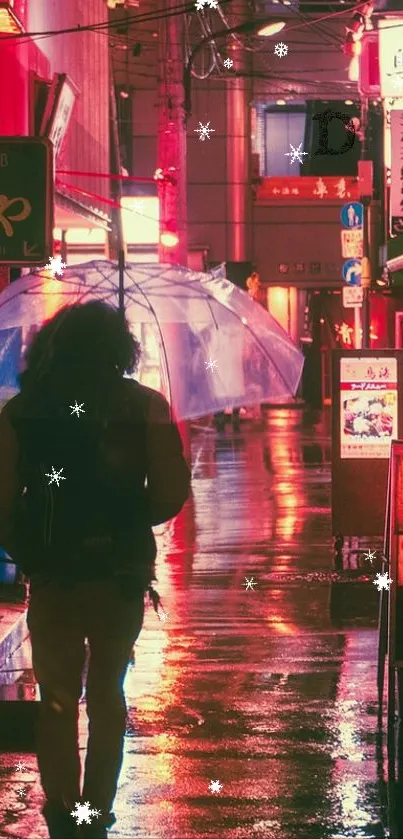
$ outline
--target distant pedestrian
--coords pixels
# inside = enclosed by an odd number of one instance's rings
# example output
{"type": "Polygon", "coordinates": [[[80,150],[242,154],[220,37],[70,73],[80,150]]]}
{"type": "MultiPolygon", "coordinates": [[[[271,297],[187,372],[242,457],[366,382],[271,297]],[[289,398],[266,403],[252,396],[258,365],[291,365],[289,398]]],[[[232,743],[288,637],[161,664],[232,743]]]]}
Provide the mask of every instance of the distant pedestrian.
{"type": "Polygon", "coordinates": [[[43,811],[52,839],[76,837],[105,837],[115,818],[112,810],[122,761],[126,714],[123,683],[134,643],[141,630],[144,616],[144,595],[155,577],[156,544],[151,527],[177,515],[189,494],[190,473],[184,458],[179,433],[166,400],[157,392],[123,376],[136,370],[141,348],[118,311],[99,301],[64,308],[39,330],[27,352],[27,368],[21,376],[21,392],[7,403],[0,416],[0,542],[30,580],[29,626],[35,676],[40,688],[41,701],[37,748],[38,763],[46,801],[43,811]],[[82,793],[78,741],[78,704],[81,697],[86,638],[91,651],[86,688],[89,734],[82,793]],[[78,802],[86,802],[101,814],[79,828],[70,813],[78,802]]]}

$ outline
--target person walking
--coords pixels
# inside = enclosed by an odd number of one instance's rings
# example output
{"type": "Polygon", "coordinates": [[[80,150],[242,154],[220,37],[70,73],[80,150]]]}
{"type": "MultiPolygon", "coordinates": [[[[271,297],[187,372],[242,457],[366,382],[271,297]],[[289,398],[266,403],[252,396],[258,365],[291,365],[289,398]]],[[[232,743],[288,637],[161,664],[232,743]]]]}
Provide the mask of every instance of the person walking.
{"type": "Polygon", "coordinates": [[[26,368],[20,377],[20,392],[5,405],[0,416],[0,542],[30,581],[28,617],[34,673],[40,689],[40,708],[37,737],[37,758],[45,799],[43,811],[51,839],[107,837],[107,830],[116,820],[112,809],[123,757],[126,711],[123,683],[135,642],[143,625],[145,592],[149,591],[155,606],[158,596],[151,584],[155,578],[156,543],[151,528],[177,515],[190,492],[190,471],[185,460],[181,440],[167,401],[159,393],[123,376],[137,370],[141,349],[120,312],[100,301],[64,307],[36,333],[26,353],[26,368]],[[78,706],[82,694],[86,639],[90,653],[86,690],[89,731],[82,792],[78,737],[78,706]],[[71,811],[87,802],[96,815],[78,828],[71,811]]]}

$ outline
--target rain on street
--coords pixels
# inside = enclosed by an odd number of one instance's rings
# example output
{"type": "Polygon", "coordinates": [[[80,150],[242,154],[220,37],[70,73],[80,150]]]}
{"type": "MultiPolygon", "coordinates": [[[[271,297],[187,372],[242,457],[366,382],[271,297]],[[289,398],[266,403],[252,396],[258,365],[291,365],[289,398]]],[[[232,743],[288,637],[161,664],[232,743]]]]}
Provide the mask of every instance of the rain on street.
{"type": "MultiPolygon", "coordinates": [[[[125,685],[129,709],[124,761],[115,808],[118,821],[109,834],[119,839],[344,839],[389,837],[385,748],[378,736],[376,677],[378,592],[369,569],[347,582],[334,570],[330,518],[330,435],[328,414],[279,408],[264,411],[264,428],[244,422],[238,434],[228,425],[224,433],[194,427],[192,432],[193,496],[177,519],[158,529],[158,586],[168,619],[162,623],[150,606],[125,685]],[[220,791],[210,792],[211,781],[219,781],[220,791]]],[[[3,753],[0,793],[3,803],[0,836],[44,839],[47,830],[39,812],[42,796],[34,754],[3,753]],[[17,761],[26,763],[26,771],[16,772],[17,761]]],[[[20,667],[28,654],[27,643],[13,664],[20,667]]],[[[81,734],[85,734],[86,716],[81,705],[81,734]]]]}

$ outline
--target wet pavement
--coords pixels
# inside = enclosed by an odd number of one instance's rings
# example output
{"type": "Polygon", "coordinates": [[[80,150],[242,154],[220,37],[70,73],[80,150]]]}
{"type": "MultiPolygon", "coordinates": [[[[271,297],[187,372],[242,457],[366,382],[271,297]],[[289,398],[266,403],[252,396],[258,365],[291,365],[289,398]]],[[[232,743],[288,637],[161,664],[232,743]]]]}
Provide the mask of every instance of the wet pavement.
{"type": "MultiPolygon", "coordinates": [[[[126,683],[129,712],[124,761],[115,809],[118,821],[109,834],[117,839],[373,839],[403,835],[389,830],[386,748],[377,727],[377,620],[379,596],[372,571],[364,568],[353,575],[334,572],[330,516],[330,443],[328,414],[310,415],[302,410],[267,410],[263,429],[244,425],[240,431],[193,430],[193,498],[174,522],[159,529],[158,587],[169,619],[163,624],[149,607],[126,683]],[[211,793],[209,785],[217,779],[223,788],[211,793]],[[245,580],[253,578],[256,586],[248,589],[245,580]]],[[[42,799],[34,755],[2,754],[0,837],[31,839],[48,836],[39,811],[42,799]],[[27,771],[16,771],[17,761],[25,762],[27,771]]],[[[13,666],[29,667],[27,644],[13,666]]],[[[80,720],[82,755],[87,719],[82,705],[80,720]]],[[[391,785],[389,797],[398,791],[391,785]]]]}

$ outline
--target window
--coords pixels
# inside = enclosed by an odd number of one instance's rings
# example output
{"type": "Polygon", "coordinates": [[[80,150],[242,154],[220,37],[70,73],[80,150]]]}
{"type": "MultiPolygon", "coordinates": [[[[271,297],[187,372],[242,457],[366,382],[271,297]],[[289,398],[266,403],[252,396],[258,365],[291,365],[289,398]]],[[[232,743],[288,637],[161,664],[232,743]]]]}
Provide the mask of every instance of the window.
{"type": "Polygon", "coordinates": [[[296,149],[301,144],[301,151],[304,151],[304,143],[306,116],[305,106],[295,106],[285,109],[280,106],[271,106],[264,111],[265,160],[264,175],[268,177],[273,176],[297,176],[302,174],[304,170],[302,165],[297,161],[291,164],[291,157],[287,156],[291,143],[296,149]]]}

